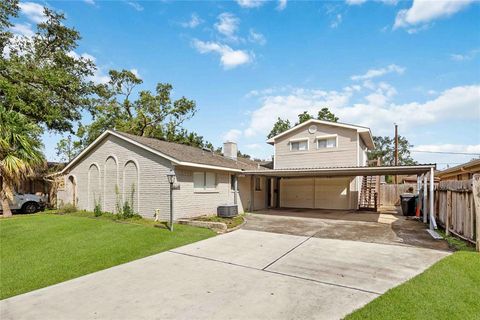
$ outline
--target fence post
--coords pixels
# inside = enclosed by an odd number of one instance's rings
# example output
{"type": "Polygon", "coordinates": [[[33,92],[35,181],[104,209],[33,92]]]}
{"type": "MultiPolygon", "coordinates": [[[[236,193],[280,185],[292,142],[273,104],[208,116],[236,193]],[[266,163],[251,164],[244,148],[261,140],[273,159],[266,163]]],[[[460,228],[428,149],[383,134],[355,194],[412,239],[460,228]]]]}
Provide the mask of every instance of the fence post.
{"type": "Polygon", "coordinates": [[[452,199],[452,192],[449,190],[447,190],[446,193],[446,203],[445,220],[445,230],[447,237],[450,233],[450,223],[452,208],[451,197],[452,199]]]}
{"type": "Polygon", "coordinates": [[[480,174],[474,174],[472,181],[472,194],[474,199],[475,207],[475,215],[476,227],[475,231],[476,249],[479,253],[480,251],[480,174]]]}

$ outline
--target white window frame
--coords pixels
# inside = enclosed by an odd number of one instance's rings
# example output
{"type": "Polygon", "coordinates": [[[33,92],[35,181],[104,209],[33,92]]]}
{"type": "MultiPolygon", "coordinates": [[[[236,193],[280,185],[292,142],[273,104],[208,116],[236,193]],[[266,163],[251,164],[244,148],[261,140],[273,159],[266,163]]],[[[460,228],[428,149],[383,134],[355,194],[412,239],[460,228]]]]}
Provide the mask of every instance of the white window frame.
{"type": "Polygon", "coordinates": [[[198,171],[193,173],[193,182],[194,192],[215,192],[217,191],[218,181],[217,173],[208,171],[198,171]],[[197,174],[203,174],[203,186],[201,187],[195,187],[195,175],[199,175],[197,174]],[[215,179],[214,186],[213,188],[209,187],[207,187],[207,174],[213,174],[215,179]]]}
{"type": "Polygon", "coordinates": [[[317,136],[315,139],[316,146],[317,150],[329,150],[338,148],[338,135],[336,134],[330,134],[332,135],[327,135],[317,136]],[[330,147],[320,148],[318,144],[319,141],[322,140],[327,140],[332,138],[335,138],[335,147],[330,147]]]}
{"type": "Polygon", "coordinates": [[[289,142],[290,151],[297,152],[304,152],[309,150],[309,138],[300,138],[296,139],[290,139],[289,142]],[[293,150],[292,145],[297,142],[303,142],[305,141],[307,142],[307,146],[306,150],[293,150]]]}

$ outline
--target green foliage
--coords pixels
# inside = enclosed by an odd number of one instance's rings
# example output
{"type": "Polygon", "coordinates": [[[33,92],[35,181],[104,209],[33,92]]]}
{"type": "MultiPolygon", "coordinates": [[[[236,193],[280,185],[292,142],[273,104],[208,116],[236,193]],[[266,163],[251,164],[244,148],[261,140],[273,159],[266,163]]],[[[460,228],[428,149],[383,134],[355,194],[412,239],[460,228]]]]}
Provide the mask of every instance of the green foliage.
{"type": "Polygon", "coordinates": [[[10,22],[10,17],[17,17],[19,8],[18,5],[19,0],[4,0],[0,2],[0,53],[3,52],[8,40],[11,36],[11,32],[7,29],[14,25],[10,22]]]}
{"type": "MultiPolygon", "coordinates": [[[[375,145],[375,149],[368,152],[368,159],[371,160],[381,159],[381,165],[395,165],[395,142],[394,138],[388,137],[374,136],[373,138],[375,145]]],[[[399,136],[398,141],[398,165],[413,165],[418,163],[411,157],[410,148],[413,147],[408,141],[405,137],[399,136]]]]}
{"type": "Polygon", "coordinates": [[[62,139],[57,143],[56,150],[56,154],[60,157],[60,161],[65,162],[70,162],[81,150],[81,144],[77,141],[73,141],[71,135],[68,135],[67,138],[62,139]]]}
{"type": "Polygon", "coordinates": [[[77,207],[74,205],[70,203],[68,203],[63,205],[58,209],[58,213],[63,214],[67,214],[72,213],[78,211],[77,207]]]}
{"type": "MultiPolygon", "coordinates": [[[[267,137],[270,139],[271,138],[291,128],[291,124],[289,120],[284,120],[278,117],[276,122],[267,137]]],[[[340,119],[334,115],[327,107],[323,107],[318,113],[316,119],[321,120],[333,122],[336,122],[340,119]]],[[[298,120],[295,124],[295,126],[299,124],[303,123],[311,119],[315,119],[316,118],[312,115],[307,112],[309,111],[305,111],[298,115],[298,120]]]]}
{"type": "Polygon", "coordinates": [[[134,210],[135,183],[131,185],[130,194],[130,198],[125,201],[124,201],[122,205],[120,198],[121,198],[119,193],[118,186],[115,187],[116,197],[116,210],[117,216],[121,219],[126,219],[131,218],[136,216],[140,216],[134,210]]]}
{"type": "Polygon", "coordinates": [[[81,119],[80,109],[91,107],[91,95],[97,92],[97,86],[87,79],[92,76],[95,69],[93,61],[71,53],[76,49],[80,35],[75,29],[63,26],[64,14],[55,12],[44,7],[45,21],[38,24],[36,33],[30,37],[17,35],[14,42],[11,34],[4,31],[17,11],[9,3],[15,2],[9,1],[0,6],[2,31],[2,35],[5,39],[0,56],[0,104],[9,110],[19,112],[35,123],[60,132],[73,130],[73,122],[81,119]]]}
{"type": "Polygon", "coordinates": [[[2,105],[0,105],[0,197],[2,204],[2,208],[5,216],[11,215],[7,199],[12,199],[14,188],[24,181],[38,169],[45,166],[44,158],[41,151],[42,145],[40,138],[41,128],[37,125],[31,122],[23,115],[15,111],[8,110],[2,105]]]}
{"type": "Polygon", "coordinates": [[[279,117],[278,117],[276,122],[267,137],[270,139],[271,138],[291,128],[291,125],[289,120],[284,120],[279,117]]]}
{"type": "Polygon", "coordinates": [[[99,200],[95,199],[94,210],[94,216],[97,217],[101,216],[103,213],[101,205],[101,198],[99,198],[97,199],[99,200]]]}
{"type": "Polygon", "coordinates": [[[338,122],[339,118],[334,115],[327,107],[324,107],[318,112],[317,119],[320,120],[328,121],[333,122],[338,122]]]}

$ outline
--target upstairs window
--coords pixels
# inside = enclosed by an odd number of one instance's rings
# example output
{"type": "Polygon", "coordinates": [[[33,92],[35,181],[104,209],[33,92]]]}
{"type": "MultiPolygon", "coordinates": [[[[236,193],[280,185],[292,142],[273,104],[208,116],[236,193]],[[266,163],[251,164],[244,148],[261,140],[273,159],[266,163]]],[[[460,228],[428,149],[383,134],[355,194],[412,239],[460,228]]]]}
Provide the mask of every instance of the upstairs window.
{"type": "Polygon", "coordinates": [[[317,147],[318,149],[335,148],[337,147],[337,137],[335,136],[331,137],[321,137],[317,138],[317,147]]]}
{"type": "Polygon", "coordinates": [[[194,187],[195,191],[214,191],[216,188],[216,174],[212,172],[194,172],[193,177],[194,183],[194,187]]]}
{"type": "Polygon", "coordinates": [[[290,147],[291,151],[304,151],[308,150],[308,140],[304,140],[300,141],[291,141],[290,143],[290,147]]]}

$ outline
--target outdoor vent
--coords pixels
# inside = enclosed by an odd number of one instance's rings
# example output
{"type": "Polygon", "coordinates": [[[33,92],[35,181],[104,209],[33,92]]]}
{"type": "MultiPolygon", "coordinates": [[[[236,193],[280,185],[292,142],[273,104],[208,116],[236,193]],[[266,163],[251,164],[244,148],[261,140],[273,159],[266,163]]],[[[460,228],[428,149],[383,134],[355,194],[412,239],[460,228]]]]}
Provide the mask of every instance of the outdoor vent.
{"type": "Polygon", "coordinates": [[[234,217],[238,215],[238,206],[236,205],[222,205],[217,208],[217,216],[225,218],[234,217]]]}
{"type": "Polygon", "coordinates": [[[235,142],[227,141],[228,142],[224,142],[223,149],[223,153],[224,157],[235,160],[237,160],[237,156],[238,148],[236,143],[235,142]]]}

